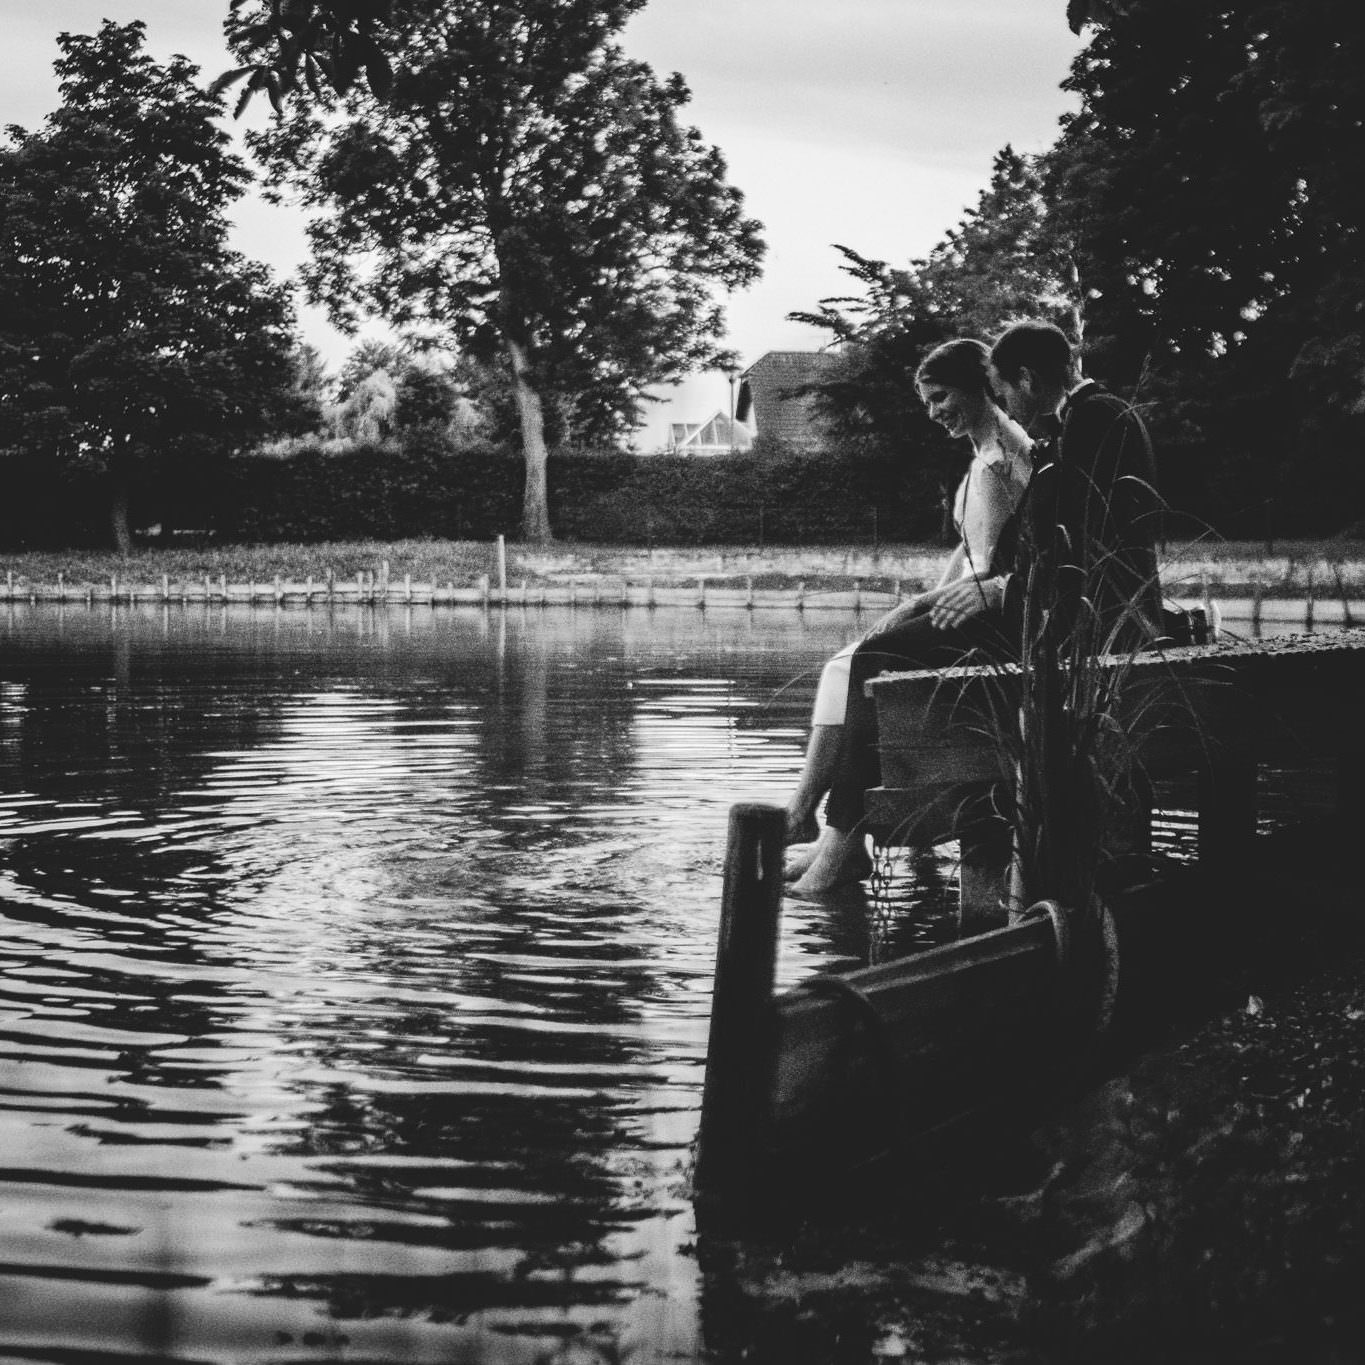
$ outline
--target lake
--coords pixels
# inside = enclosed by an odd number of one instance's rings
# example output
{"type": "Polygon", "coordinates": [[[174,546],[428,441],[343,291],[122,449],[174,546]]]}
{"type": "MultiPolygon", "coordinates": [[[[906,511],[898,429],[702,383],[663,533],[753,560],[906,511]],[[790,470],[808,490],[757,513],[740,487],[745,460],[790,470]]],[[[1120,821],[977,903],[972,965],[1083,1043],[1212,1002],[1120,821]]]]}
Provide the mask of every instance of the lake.
{"type": "MultiPolygon", "coordinates": [[[[688,1174],[700,1096],[728,805],[738,800],[782,800],[799,766],[816,670],[857,625],[844,613],[294,609],[13,606],[0,617],[0,1016],[0,1342],[46,1360],[84,1351],[112,1357],[541,1361],[570,1346],[689,1360],[703,1351],[688,1174]]],[[[949,866],[923,859],[880,911],[788,904],[782,979],[932,940],[950,923],[949,866]]]]}
{"type": "MultiPolygon", "coordinates": [[[[782,801],[798,770],[818,666],[859,627],[850,614],[679,610],[268,609],[212,606],[11,606],[0,617],[0,1341],[10,1359],[551,1362],[739,1359],[749,1338],[731,1260],[703,1266],[688,1187],[705,1055],[727,812],[733,801],[782,801]]],[[[952,936],[952,864],[938,853],[903,862],[885,899],[785,905],[780,979],[907,952],[952,936]]],[[[850,1359],[876,1359],[877,1323],[861,1323],[850,1359]]]]}

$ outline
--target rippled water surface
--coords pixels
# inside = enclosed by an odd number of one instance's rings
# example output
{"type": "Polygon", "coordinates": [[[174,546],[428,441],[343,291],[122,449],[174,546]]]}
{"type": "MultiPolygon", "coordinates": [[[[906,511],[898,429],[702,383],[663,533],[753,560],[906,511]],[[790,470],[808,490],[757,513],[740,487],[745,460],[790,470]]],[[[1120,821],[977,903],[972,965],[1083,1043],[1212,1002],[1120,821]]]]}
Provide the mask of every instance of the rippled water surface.
{"type": "MultiPolygon", "coordinates": [[[[814,668],[857,624],[845,615],[606,611],[483,613],[13,607],[0,621],[0,1346],[19,1359],[511,1361],[695,1358],[704,1350],[687,1176],[702,1076],[727,806],[736,800],[781,800],[798,767],[814,668]]],[[[868,953],[868,914],[788,904],[783,979],[868,953]]],[[[904,888],[900,919],[872,929],[908,941],[929,932],[943,889],[933,865],[904,888]]]]}

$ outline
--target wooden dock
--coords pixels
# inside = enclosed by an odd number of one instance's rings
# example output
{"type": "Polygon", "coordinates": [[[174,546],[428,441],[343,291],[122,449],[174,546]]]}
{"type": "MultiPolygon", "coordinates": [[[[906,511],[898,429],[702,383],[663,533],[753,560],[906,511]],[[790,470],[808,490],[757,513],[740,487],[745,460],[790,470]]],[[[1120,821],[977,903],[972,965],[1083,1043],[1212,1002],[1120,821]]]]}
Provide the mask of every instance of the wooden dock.
{"type": "Polygon", "coordinates": [[[1365,810],[1365,632],[1175,649],[1103,666],[1126,669],[1118,719],[1133,735],[1141,818],[1150,822],[1154,795],[1168,779],[1192,789],[1198,827],[1198,858],[1178,864],[1152,857],[1139,829],[1103,868],[1089,906],[1069,906],[1033,885],[1010,905],[1011,839],[1001,837],[995,812],[1008,810],[1020,773],[993,737],[1000,714],[1018,706],[1018,670],[973,668],[882,675],[868,683],[878,711],[884,785],[869,793],[869,829],[885,842],[963,841],[963,911],[959,941],[896,961],[808,980],[781,994],[771,988],[782,888],[770,870],[780,864],[781,812],[736,806],[732,819],[696,1180],[703,1201],[741,1197],[767,1172],[856,1165],[895,1153],[945,1149],[969,1133],[1074,1085],[1118,1048],[1131,1046],[1208,986],[1239,932],[1239,888],[1254,860],[1262,812],[1257,772],[1290,758],[1329,777],[1339,829],[1355,830],[1365,810]]]}

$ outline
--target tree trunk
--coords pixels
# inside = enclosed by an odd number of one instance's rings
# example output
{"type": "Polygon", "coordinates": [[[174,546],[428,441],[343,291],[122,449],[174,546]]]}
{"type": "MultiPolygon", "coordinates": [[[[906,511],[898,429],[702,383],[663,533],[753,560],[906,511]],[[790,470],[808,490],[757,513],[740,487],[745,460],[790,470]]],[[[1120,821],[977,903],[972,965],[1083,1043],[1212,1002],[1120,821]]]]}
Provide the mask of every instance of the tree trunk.
{"type": "Polygon", "coordinates": [[[549,520],[547,481],[547,449],[545,441],[543,411],[540,396],[528,378],[529,367],[524,347],[509,339],[506,343],[512,371],[514,392],[519,416],[525,465],[525,483],[521,529],[523,540],[532,543],[545,543],[552,539],[549,520]]]}
{"type": "Polygon", "coordinates": [[[115,470],[111,475],[110,522],[115,547],[119,554],[125,558],[131,555],[133,547],[129,516],[129,480],[122,472],[115,470]]]}

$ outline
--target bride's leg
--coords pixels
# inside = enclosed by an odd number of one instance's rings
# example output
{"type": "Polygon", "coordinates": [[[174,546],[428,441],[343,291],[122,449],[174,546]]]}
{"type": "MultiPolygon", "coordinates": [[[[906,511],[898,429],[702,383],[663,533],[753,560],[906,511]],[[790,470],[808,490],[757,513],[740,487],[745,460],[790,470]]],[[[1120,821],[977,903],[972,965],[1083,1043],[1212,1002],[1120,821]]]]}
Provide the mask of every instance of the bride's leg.
{"type": "Polygon", "coordinates": [[[815,724],[812,728],[802,769],[795,789],[786,806],[786,837],[789,845],[814,841],[820,833],[815,811],[820,801],[828,791],[833,778],[843,726],[815,724]]]}
{"type": "Polygon", "coordinates": [[[796,788],[786,806],[787,820],[786,835],[788,844],[814,841],[820,830],[814,815],[819,802],[828,791],[834,775],[847,704],[851,659],[856,645],[848,644],[823,666],[812,711],[811,731],[796,788]]]}

